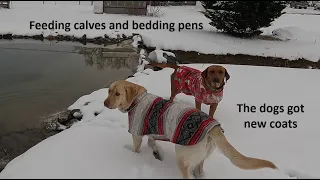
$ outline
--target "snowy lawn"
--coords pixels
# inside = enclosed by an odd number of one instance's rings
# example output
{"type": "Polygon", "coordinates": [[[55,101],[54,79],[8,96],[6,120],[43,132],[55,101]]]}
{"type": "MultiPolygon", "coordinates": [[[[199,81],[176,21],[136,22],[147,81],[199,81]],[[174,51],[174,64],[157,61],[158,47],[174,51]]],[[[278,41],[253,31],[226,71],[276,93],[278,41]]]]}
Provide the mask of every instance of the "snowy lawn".
{"type": "Polygon", "coordinates": [[[306,9],[300,9],[290,8],[286,8],[284,11],[289,14],[303,14],[320,15],[320,11],[319,10],[315,10],[314,7],[309,7],[306,9]]]}
{"type": "MultiPolygon", "coordinates": [[[[133,33],[141,33],[146,45],[156,47],[162,49],[174,50],[197,51],[201,53],[229,54],[243,54],[281,57],[293,60],[300,58],[304,58],[313,61],[318,61],[320,58],[320,23],[320,15],[285,14],[275,21],[271,27],[263,29],[265,35],[271,35],[273,30],[280,28],[280,33],[282,28],[286,28],[284,34],[276,34],[282,39],[291,39],[288,41],[270,41],[257,39],[247,40],[228,36],[218,33],[208,24],[209,20],[202,14],[198,11],[203,7],[196,6],[178,7],[163,7],[161,10],[164,16],[158,18],[130,16],[126,15],[104,14],[93,14],[93,8],[89,1],[83,2],[79,6],[77,1],[56,2],[56,6],[51,0],[42,5],[42,1],[29,1],[23,2],[17,1],[12,3],[13,10],[0,9],[0,19],[1,25],[0,30],[0,34],[9,33],[24,35],[33,35],[43,33],[45,36],[58,34],[81,36],[84,34],[92,38],[106,34],[113,38],[118,34],[123,34],[130,35],[133,33]],[[87,21],[91,23],[104,23],[108,26],[110,22],[118,22],[125,23],[128,19],[129,25],[129,29],[109,30],[111,29],[99,30],[94,29],[76,30],[72,27],[68,33],[64,29],[52,30],[44,30],[30,29],[30,21],[42,23],[48,23],[54,20],[63,23],[85,23],[87,21]],[[145,23],[150,21],[154,22],[158,21],[170,23],[175,23],[175,31],[171,32],[167,30],[143,30],[131,28],[133,19],[137,23],[145,23]],[[203,23],[203,30],[183,30],[179,32],[177,29],[179,23],[203,23]],[[283,37],[289,34],[289,38],[283,37]]],[[[284,11],[290,13],[297,11],[289,8],[284,11]]],[[[309,12],[314,13],[313,9],[306,9],[303,13],[309,12]]]]}
{"type": "MultiPolygon", "coordinates": [[[[304,174],[308,177],[320,177],[318,162],[320,158],[318,154],[320,150],[319,139],[320,133],[319,128],[319,95],[320,89],[319,80],[320,72],[316,70],[305,70],[263,67],[257,67],[225,65],[231,77],[226,85],[224,98],[217,108],[216,117],[222,124],[227,138],[239,151],[248,156],[267,159],[273,162],[283,170],[297,171],[299,175],[304,174]],[[270,113],[259,113],[259,107],[265,103],[271,106],[284,106],[284,112],[277,115],[270,113]],[[290,121],[297,121],[297,128],[271,128],[268,124],[272,121],[290,121]],[[237,105],[242,103],[257,107],[257,113],[245,113],[239,112],[237,105]],[[266,128],[244,128],[244,121],[266,122],[266,128]],[[304,112],[287,115],[287,106],[294,105],[300,106],[304,105],[304,112]]],[[[166,142],[159,142],[164,157],[164,161],[159,161],[153,158],[151,151],[144,140],[140,154],[136,154],[130,151],[131,143],[131,136],[127,131],[127,115],[116,110],[111,110],[104,107],[103,102],[107,96],[108,89],[101,89],[80,98],[68,109],[80,108],[83,116],[83,120],[69,129],[62,132],[45,140],[10,162],[0,174],[0,178],[154,178],[181,178],[180,174],[176,166],[174,148],[173,144],[166,142]],[[100,113],[97,117],[94,113],[100,113]]],[[[204,168],[207,178],[291,178],[282,172],[265,169],[248,171],[242,170],[232,165],[228,159],[216,151],[205,161],[204,168]]],[[[170,96],[170,83],[169,79],[172,69],[165,69],[161,71],[153,71],[149,69],[141,73],[137,73],[135,77],[127,80],[145,86],[149,92],[166,98],[170,96]]],[[[175,99],[194,106],[192,97],[180,94],[175,99]]],[[[210,64],[190,64],[189,66],[203,70],[210,64]]],[[[204,111],[208,113],[208,106],[204,106],[204,111]]]]}

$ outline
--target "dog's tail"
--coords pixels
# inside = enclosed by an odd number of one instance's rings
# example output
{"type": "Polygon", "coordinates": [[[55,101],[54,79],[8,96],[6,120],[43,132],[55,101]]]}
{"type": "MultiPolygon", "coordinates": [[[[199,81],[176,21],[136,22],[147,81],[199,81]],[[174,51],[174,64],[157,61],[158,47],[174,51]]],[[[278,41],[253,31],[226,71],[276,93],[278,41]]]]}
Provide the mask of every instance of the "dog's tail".
{"type": "Polygon", "coordinates": [[[149,65],[161,68],[169,68],[167,67],[171,68],[175,69],[175,70],[179,68],[179,66],[175,64],[171,63],[161,63],[153,62],[149,62],[149,65]]]}
{"type": "Polygon", "coordinates": [[[248,157],[247,157],[243,155],[234,148],[228,141],[221,130],[220,127],[215,127],[209,132],[209,136],[213,139],[217,146],[224,155],[236,166],[242,169],[249,170],[251,170],[263,168],[267,168],[278,169],[272,162],[266,160],[248,157]]]}

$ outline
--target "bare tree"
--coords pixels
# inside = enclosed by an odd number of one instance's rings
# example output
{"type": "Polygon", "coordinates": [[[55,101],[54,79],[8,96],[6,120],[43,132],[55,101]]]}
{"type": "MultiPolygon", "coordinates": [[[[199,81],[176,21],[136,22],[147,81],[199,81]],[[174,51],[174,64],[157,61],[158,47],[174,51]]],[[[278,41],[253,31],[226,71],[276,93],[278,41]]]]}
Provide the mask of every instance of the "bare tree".
{"type": "Polygon", "coordinates": [[[159,6],[153,6],[149,5],[147,9],[148,10],[147,15],[148,16],[154,17],[158,17],[163,16],[164,13],[161,11],[161,6],[157,5],[159,6]]]}

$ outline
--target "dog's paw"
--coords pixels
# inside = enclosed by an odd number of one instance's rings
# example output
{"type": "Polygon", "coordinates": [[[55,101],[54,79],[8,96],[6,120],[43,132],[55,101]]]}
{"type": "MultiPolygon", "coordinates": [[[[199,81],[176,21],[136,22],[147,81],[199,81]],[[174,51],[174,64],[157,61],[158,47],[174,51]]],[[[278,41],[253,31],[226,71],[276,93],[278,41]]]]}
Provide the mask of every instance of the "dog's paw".
{"type": "Polygon", "coordinates": [[[193,174],[196,180],[197,179],[204,179],[204,173],[194,172],[194,174],[193,174]]]}
{"type": "Polygon", "coordinates": [[[203,170],[201,170],[199,169],[199,165],[197,166],[196,167],[193,171],[193,175],[195,178],[196,179],[203,179],[204,178],[204,174],[203,170]]]}
{"type": "Polygon", "coordinates": [[[161,161],[162,161],[162,157],[160,155],[159,151],[153,151],[153,156],[157,159],[161,161]]]}

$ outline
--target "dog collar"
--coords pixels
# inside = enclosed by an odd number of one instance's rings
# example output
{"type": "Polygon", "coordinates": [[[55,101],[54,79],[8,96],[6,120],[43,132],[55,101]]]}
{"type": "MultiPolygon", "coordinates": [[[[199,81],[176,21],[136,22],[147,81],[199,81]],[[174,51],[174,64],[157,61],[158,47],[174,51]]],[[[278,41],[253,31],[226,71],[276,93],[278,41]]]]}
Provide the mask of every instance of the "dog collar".
{"type": "Polygon", "coordinates": [[[139,95],[134,98],[131,104],[125,111],[125,112],[129,112],[137,106],[143,99],[147,94],[147,92],[145,92],[139,95]]]}

